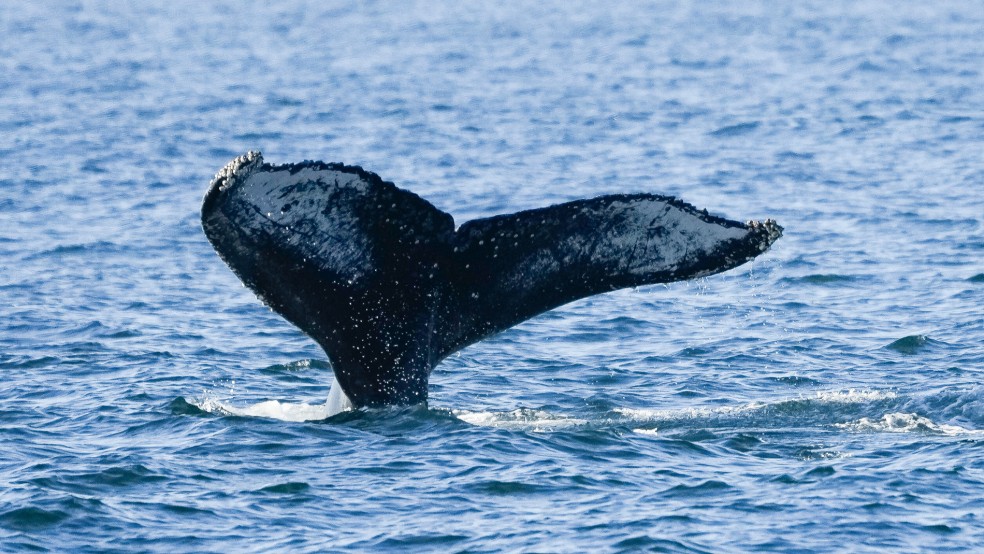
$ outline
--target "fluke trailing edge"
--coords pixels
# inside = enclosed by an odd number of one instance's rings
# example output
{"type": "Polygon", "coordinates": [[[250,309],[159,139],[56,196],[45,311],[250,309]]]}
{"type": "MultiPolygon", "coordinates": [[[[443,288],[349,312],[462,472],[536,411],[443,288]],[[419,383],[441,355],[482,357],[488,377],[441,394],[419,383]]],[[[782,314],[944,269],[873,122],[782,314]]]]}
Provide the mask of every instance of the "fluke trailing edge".
{"type": "Polygon", "coordinates": [[[358,167],[318,162],[281,165],[264,164],[261,154],[252,151],[230,162],[212,181],[201,208],[204,232],[220,256],[264,303],[316,340],[328,355],[338,383],[354,407],[425,402],[429,375],[434,366],[453,352],[550,309],[587,296],[626,287],[683,280],[726,271],[758,256],[781,236],[782,228],[771,220],[745,224],[713,216],[674,198],[649,194],[610,195],[466,222],[456,230],[453,218],[420,197],[358,167]]]}

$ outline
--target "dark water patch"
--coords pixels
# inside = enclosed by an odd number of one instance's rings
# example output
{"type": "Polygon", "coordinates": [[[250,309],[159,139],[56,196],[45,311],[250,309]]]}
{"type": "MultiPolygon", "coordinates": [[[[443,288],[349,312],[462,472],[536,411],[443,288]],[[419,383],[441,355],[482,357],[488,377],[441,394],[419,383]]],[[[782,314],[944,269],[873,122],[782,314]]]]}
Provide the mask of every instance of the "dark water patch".
{"type": "Polygon", "coordinates": [[[945,524],[936,524],[934,525],[924,525],[919,527],[924,531],[934,534],[941,535],[950,535],[962,532],[962,528],[945,524]]]}
{"type": "Polygon", "coordinates": [[[535,494],[549,490],[542,485],[513,481],[490,480],[469,485],[474,491],[497,496],[507,496],[535,494]]]}
{"type": "MultiPolygon", "coordinates": [[[[241,152],[221,147],[212,147],[207,150],[208,156],[214,159],[222,159],[226,160],[231,159],[241,154],[241,152]]],[[[210,106],[206,107],[202,106],[201,111],[211,111],[214,109],[221,108],[221,106],[215,107],[210,106]]]]}
{"type": "MultiPolygon", "coordinates": [[[[91,355],[97,353],[108,353],[113,351],[107,348],[103,343],[92,341],[78,341],[65,344],[63,348],[66,352],[74,354],[82,354],[91,355]]],[[[68,357],[63,362],[67,364],[87,364],[91,363],[91,357],[76,358],[68,357]]]]}
{"type": "Polygon", "coordinates": [[[883,72],[887,70],[884,67],[873,62],[869,60],[865,60],[854,68],[859,71],[866,72],[883,72]]]}
{"type": "Polygon", "coordinates": [[[646,327],[650,324],[647,321],[627,316],[619,316],[613,318],[603,319],[597,322],[598,324],[608,327],[610,330],[618,332],[628,332],[641,329],[646,327]]]}
{"type": "Polygon", "coordinates": [[[281,139],[284,133],[273,131],[267,132],[252,132],[235,135],[233,138],[242,143],[261,143],[269,141],[276,141],[281,139]]]}
{"type": "Polygon", "coordinates": [[[318,375],[322,371],[331,371],[331,366],[326,360],[310,359],[303,359],[282,364],[275,364],[261,369],[262,372],[267,373],[301,372],[309,370],[318,370],[318,375]]]}
{"type": "Polygon", "coordinates": [[[358,471],[367,475],[400,475],[411,474],[417,471],[425,468],[425,464],[418,462],[402,460],[395,460],[386,463],[359,468],[358,471]]]}
{"type": "Polygon", "coordinates": [[[432,533],[423,533],[419,534],[388,538],[376,544],[375,547],[381,550],[412,551],[428,547],[449,547],[454,544],[462,542],[470,539],[470,537],[464,535],[432,533]]]}
{"type": "Polygon", "coordinates": [[[177,415],[206,416],[211,415],[209,412],[192,403],[190,403],[183,397],[178,397],[170,402],[169,407],[172,414],[177,415]]]}
{"type": "Polygon", "coordinates": [[[883,41],[884,44],[888,46],[897,46],[908,43],[914,42],[911,36],[895,33],[893,33],[885,38],[883,41]]]}
{"type": "Polygon", "coordinates": [[[876,116],[866,114],[858,117],[858,121],[869,125],[870,126],[878,126],[884,123],[884,119],[876,116]]]}
{"type": "Polygon", "coordinates": [[[675,57],[671,59],[671,64],[675,66],[687,69],[694,70],[717,69],[725,67],[729,65],[731,61],[730,57],[725,56],[715,60],[701,59],[683,59],[675,57]]]}
{"type": "MultiPolygon", "coordinates": [[[[70,337],[83,337],[102,336],[113,331],[99,321],[90,321],[86,323],[77,325],[63,331],[63,335],[70,337]]],[[[102,346],[97,343],[91,343],[101,348],[102,346]]]]}
{"type": "Polygon", "coordinates": [[[35,507],[25,507],[11,510],[0,515],[0,522],[4,526],[15,530],[26,531],[39,531],[57,525],[70,517],[68,513],[58,510],[46,510],[35,507]]]}
{"type": "Polygon", "coordinates": [[[800,376],[784,376],[775,378],[776,381],[793,386],[820,386],[821,381],[812,378],[800,376]]]}
{"type": "Polygon", "coordinates": [[[66,481],[95,486],[126,487],[157,483],[166,481],[167,477],[156,473],[141,464],[131,464],[133,465],[111,467],[98,472],[83,474],[71,478],[65,477],[66,481]]]}
{"type": "Polygon", "coordinates": [[[753,435],[742,433],[730,438],[724,442],[724,446],[733,450],[744,453],[749,452],[756,448],[760,447],[763,443],[761,439],[753,435]]]}
{"type": "Polygon", "coordinates": [[[813,274],[799,277],[783,277],[780,282],[791,284],[825,285],[853,284],[870,279],[866,276],[862,276],[841,274],[813,274]]]}
{"type": "Polygon", "coordinates": [[[275,494],[285,494],[290,495],[302,493],[308,491],[311,487],[308,483],[302,482],[288,482],[279,484],[267,486],[260,489],[256,492],[275,494]]]}
{"type": "Polygon", "coordinates": [[[786,150],[788,151],[783,151],[776,154],[776,158],[780,160],[811,160],[815,158],[815,154],[806,152],[798,152],[792,151],[786,150]]]}
{"type": "Polygon", "coordinates": [[[52,257],[62,257],[78,255],[88,255],[95,254],[116,253],[124,251],[126,248],[122,245],[106,241],[97,241],[89,243],[77,243],[57,246],[53,248],[41,251],[26,257],[26,260],[42,259],[52,257]]]}
{"type": "Polygon", "coordinates": [[[663,450],[672,455],[691,456],[696,455],[707,458],[713,458],[719,455],[713,451],[699,444],[691,441],[678,439],[662,439],[657,442],[663,450]]]}
{"type": "Polygon", "coordinates": [[[115,331],[109,331],[102,335],[103,337],[111,339],[117,339],[134,338],[142,336],[143,334],[140,330],[125,329],[115,331]]]}
{"type": "Polygon", "coordinates": [[[973,121],[973,118],[966,116],[948,116],[940,119],[939,122],[946,124],[961,123],[971,121],[973,121]]]}
{"type": "Polygon", "coordinates": [[[731,491],[735,488],[725,482],[711,479],[695,485],[680,484],[663,491],[662,495],[668,497],[698,498],[709,496],[717,496],[725,492],[731,491]]]}
{"type": "Polygon", "coordinates": [[[710,349],[701,347],[689,347],[681,350],[677,352],[676,356],[687,358],[697,358],[704,357],[710,355],[714,353],[714,351],[710,349]]]}
{"type": "Polygon", "coordinates": [[[21,357],[14,357],[13,359],[0,361],[0,368],[5,369],[25,370],[30,369],[41,369],[57,365],[61,363],[61,359],[51,356],[42,356],[37,358],[21,357]]]}
{"type": "Polygon", "coordinates": [[[611,334],[607,331],[598,331],[594,332],[588,331],[586,332],[576,332],[568,335],[568,339],[574,342],[592,343],[597,342],[605,342],[611,340],[611,334]]]}
{"type": "Polygon", "coordinates": [[[181,516],[214,516],[216,515],[214,511],[197,507],[170,503],[154,503],[153,509],[158,509],[173,514],[181,516]]]}
{"type": "Polygon", "coordinates": [[[885,348],[891,350],[907,355],[913,355],[929,351],[945,345],[942,341],[938,341],[924,335],[911,335],[899,339],[885,346],[885,348]]]}
{"type": "Polygon", "coordinates": [[[900,507],[893,503],[881,501],[874,502],[866,503],[860,506],[861,509],[867,512],[895,513],[904,512],[900,507]]]}
{"type": "Polygon", "coordinates": [[[722,127],[709,133],[710,136],[717,137],[731,137],[742,136],[750,133],[759,127],[760,123],[756,120],[751,122],[745,122],[733,125],[722,127]]]}
{"type": "Polygon", "coordinates": [[[805,477],[812,478],[822,478],[832,476],[837,472],[833,466],[825,465],[823,466],[819,466],[808,471],[804,475],[805,477]]]}
{"type": "Polygon", "coordinates": [[[770,478],[769,481],[775,483],[786,485],[797,485],[811,482],[811,480],[804,480],[798,479],[788,474],[784,473],[783,474],[770,478]]]}
{"type": "Polygon", "coordinates": [[[684,542],[669,539],[655,538],[648,535],[639,535],[616,542],[614,546],[618,551],[633,552],[655,552],[659,553],[668,552],[710,552],[710,551],[694,547],[684,542]]]}
{"type": "Polygon", "coordinates": [[[631,487],[635,483],[613,477],[600,478],[593,476],[579,474],[568,477],[564,477],[569,483],[577,487],[600,489],[605,489],[631,487]]]}
{"type": "Polygon", "coordinates": [[[104,174],[110,171],[101,165],[105,160],[96,158],[86,160],[80,168],[82,172],[98,174],[104,174]]]}
{"type": "Polygon", "coordinates": [[[969,282],[976,283],[984,283],[984,273],[979,273],[967,279],[969,282]]]}
{"type": "Polygon", "coordinates": [[[279,94],[272,94],[267,96],[266,101],[269,105],[284,107],[299,107],[304,105],[304,101],[279,94]]]}
{"type": "Polygon", "coordinates": [[[8,549],[12,552],[18,552],[22,551],[27,552],[51,552],[50,543],[48,540],[43,539],[40,541],[46,544],[44,545],[28,541],[24,541],[13,539],[9,539],[4,543],[4,547],[8,549]]]}

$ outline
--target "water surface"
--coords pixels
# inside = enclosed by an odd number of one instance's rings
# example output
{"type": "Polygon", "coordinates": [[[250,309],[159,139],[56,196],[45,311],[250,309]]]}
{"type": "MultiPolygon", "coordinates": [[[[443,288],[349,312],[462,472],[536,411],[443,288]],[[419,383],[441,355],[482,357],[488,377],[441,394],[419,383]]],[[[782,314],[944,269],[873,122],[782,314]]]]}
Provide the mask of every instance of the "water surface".
{"type": "Polygon", "coordinates": [[[960,551],[983,543],[984,427],[984,118],[984,14],[971,3],[887,4],[876,2],[647,3],[517,2],[486,4],[285,1],[273,5],[174,1],[164,6],[67,1],[0,5],[0,438],[0,549],[7,551],[552,551],[960,551]],[[359,164],[427,198],[460,221],[618,191],[670,194],[736,220],[775,217],[787,231],[771,252],[738,270],[698,281],[620,291],[564,306],[452,356],[434,371],[428,407],[354,412],[322,420],[331,371],[316,344],[257,302],[211,250],[199,227],[199,202],[213,173],[247,149],[260,149],[272,164],[311,159],[359,164]]]}

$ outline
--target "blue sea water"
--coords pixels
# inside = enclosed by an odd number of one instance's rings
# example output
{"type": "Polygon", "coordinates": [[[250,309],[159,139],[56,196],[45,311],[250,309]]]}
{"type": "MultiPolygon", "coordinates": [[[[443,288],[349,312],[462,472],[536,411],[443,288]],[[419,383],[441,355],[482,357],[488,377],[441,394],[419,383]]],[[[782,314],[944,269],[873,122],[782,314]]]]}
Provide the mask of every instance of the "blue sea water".
{"type": "Polygon", "coordinates": [[[984,545],[984,14],[976,2],[522,2],[176,2],[61,1],[0,3],[0,551],[369,551],[470,552],[973,551],[984,545]],[[773,250],[745,267],[697,281],[619,291],[564,306],[463,351],[434,370],[428,407],[350,412],[319,421],[331,381],[330,367],[315,343],[260,304],[213,252],[199,228],[199,203],[213,173],[247,149],[260,149],[271,164],[316,159],[362,165],[464,220],[617,191],[668,193],[735,220],[776,218],[787,230],[773,250]]]}

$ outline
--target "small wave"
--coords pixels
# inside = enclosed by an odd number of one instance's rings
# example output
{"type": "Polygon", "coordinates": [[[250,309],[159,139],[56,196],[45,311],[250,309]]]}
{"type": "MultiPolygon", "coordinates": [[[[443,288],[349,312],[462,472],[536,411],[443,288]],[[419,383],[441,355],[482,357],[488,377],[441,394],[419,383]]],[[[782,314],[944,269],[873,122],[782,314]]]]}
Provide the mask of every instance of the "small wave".
{"type": "Polygon", "coordinates": [[[730,64],[732,58],[725,56],[715,60],[701,59],[685,59],[675,57],[671,59],[671,64],[675,66],[691,69],[701,70],[704,69],[713,69],[725,67],[730,64]]]}
{"type": "Polygon", "coordinates": [[[791,414],[808,410],[811,406],[835,404],[865,404],[898,398],[896,393],[887,391],[859,390],[852,389],[844,391],[818,391],[812,396],[804,396],[772,402],[755,401],[744,404],[706,408],[668,409],[624,408],[615,408],[615,412],[632,420],[641,421],[700,419],[719,418],[723,416],[729,417],[756,412],[768,411],[772,413],[791,414]]]}
{"type": "Polygon", "coordinates": [[[331,370],[331,366],[325,360],[311,359],[303,359],[280,364],[275,364],[264,368],[260,371],[266,372],[277,373],[299,371],[311,369],[326,370],[331,370]]]}
{"type": "Polygon", "coordinates": [[[105,241],[93,241],[95,242],[62,244],[54,247],[31,254],[26,259],[31,260],[52,257],[58,257],[78,255],[100,254],[120,252],[124,249],[124,246],[113,242],[105,241]]]}
{"type": "Polygon", "coordinates": [[[807,377],[795,375],[788,376],[778,377],[774,379],[781,383],[793,386],[818,386],[822,383],[815,379],[807,377]]]}
{"type": "Polygon", "coordinates": [[[911,335],[899,339],[885,346],[886,349],[893,350],[902,354],[909,355],[913,355],[943,344],[942,342],[934,340],[927,336],[923,335],[911,335]]]}
{"type": "Polygon", "coordinates": [[[668,497],[680,497],[689,499],[707,496],[717,496],[728,490],[734,488],[726,482],[712,479],[694,485],[680,484],[665,490],[661,494],[668,497]]]}
{"type": "Polygon", "coordinates": [[[745,122],[723,127],[709,133],[710,136],[719,137],[731,137],[744,135],[753,131],[761,124],[755,120],[751,122],[745,122]]]}
{"type": "Polygon", "coordinates": [[[968,278],[969,283],[970,282],[975,283],[984,283],[984,273],[980,273],[968,278]]]}
{"type": "Polygon", "coordinates": [[[0,515],[0,523],[7,527],[20,530],[29,531],[34,531],[50,527],[58,524],[67,519],[70,515],[65,512],[58,510],[46,510],[35,507],[25,507],[11,510],[0,515]]]}
{"type": "Polygon", "coordinates": [[[855,282],[861,280],[859,276],[836,274],[812,274],[799,277],[787,277],[780,280],[785,283],[805,284],[816,285],[826,285],[843,284],[855,282]]]}
{"type": "Polygon", "coordinates": [[[778,153],[775,157],[781,160],[812,160],[815,156],[815,154],[807,152],[799,152],[786,150],[778,153]]]}
{"type": "Polygon", "coordinates": [[[260,489],[256,492],[275,494],[286,494],[288,495],[306,492],[311,488],[309,484],[305,482],[287,482],[284,483],[267,486],[260,489]]]}
{"type": "Polygon", "coordinates": [[[854,422],[835,424],[834,427],[854,432],[880,432],[903,433],[921,433],[953,436],[962,435],[984,435],[984,431],[967,429],[956,425],[938,424],[927,418],[914,413],[890,413],[885,415],[880,419],[862,418],[854,422]]]}
{"type": "Polygon", "coordinates": [[[43,356],[35,358],[20,356],[11,360],[5,360],[0,363],[0,368],[16,370],[23,370],[43,368],[60,364],[62,359],[50,356],[43,356]]]}

